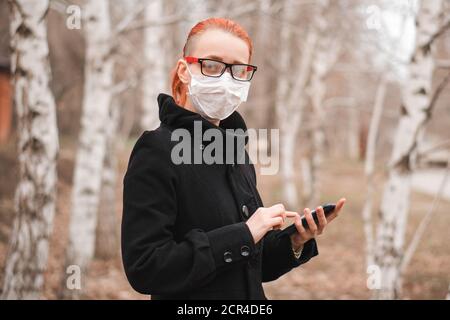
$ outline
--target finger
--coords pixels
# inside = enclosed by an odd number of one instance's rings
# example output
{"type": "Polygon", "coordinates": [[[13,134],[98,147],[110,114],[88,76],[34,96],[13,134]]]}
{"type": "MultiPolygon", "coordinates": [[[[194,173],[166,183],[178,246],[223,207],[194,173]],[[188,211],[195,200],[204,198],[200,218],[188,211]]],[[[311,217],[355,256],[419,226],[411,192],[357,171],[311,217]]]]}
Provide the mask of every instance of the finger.
{"type": "Polygon", "coordinates": [[[289,211],[285,211],[286,217],[291,217],[289,218],[295,217],[300,215],[296,212],[289,211]]]}
{"type": "Polygon", "coordinates": [[[338,201],[339,205],[339,210],[342,209],[342,208],[345,204],[347,200],[345,199],[347,198],[342,198],[338,201]]]}
{"type": "Polygon", "coordinates": [[[318,228],[320,233],[321,233],[327,224],[327,220],[322,206],[319,206],[316,210],[318,218],[319,224],[319,228],[318,228]]]}
{"type": "Polygon", "coordinates": [[[344,205],[346,201],[346,199],[344,198],[342,198],[337,202],[335,211],[339,212],[342,208],[344,205]]]}
{"type": "Polygon", "coordinates": [[[281,204],[277,204],[269,208],[269,215],[272,217],[274,217],[283,213],[286,211],[284,205],[280,203],[281,204]]]}
{"type": "Polygon", "coordinates": [[[334,210],[331,215],[329,215],[327,219],[329,223],[330,222],[336,218],[339,214],[340,211],[344,205],[346,201],[346,199],[345,198],[341,198],[336,204],[336,208],[334,210]]]}
{"type": "Polygon", "coordinates": [[[297,217],[296,217],[294,222],[296,227],[299,234],[303,239],[307,239],[307,232],[305,228],[303,226],[301,221],[301,217],[299,216],[297,217]]]}
{"type": "Polygon", "coordinates": [[[306,221],[307,219],[308,226],[311,233],[315,235],[318,229],[316,224],[312,216],[311,212],[309,208],[307,208],[304,210],[306,221]]]}
{"type": "Polygon", "coordinates": [[[283,221],[281,217],[279,216],[277,217],[276,217],[272,219],[271,220],[271,225],[273,229],[280,229],[282,227],[283,223],[283,221]]]}

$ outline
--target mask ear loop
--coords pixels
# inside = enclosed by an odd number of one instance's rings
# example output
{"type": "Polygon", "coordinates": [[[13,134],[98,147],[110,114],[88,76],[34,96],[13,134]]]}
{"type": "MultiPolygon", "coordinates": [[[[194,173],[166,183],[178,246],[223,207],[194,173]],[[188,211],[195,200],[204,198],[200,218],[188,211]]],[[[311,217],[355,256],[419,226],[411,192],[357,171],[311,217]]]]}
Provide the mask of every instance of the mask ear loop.
{"type": "Polygon", "coordinates": [[[192,77],[192,73],[191,72],[188,64],[186,60],[183,59],[184,64],[185,64],[189,74],[190,74],[191,78],[192,77]]]}
{"type": "Polygon", "coordinates": [[[187,69],[190,76],[190,81],[187,85],[188,89],[187,95],[188,94],[190,96],[192,95],[191,91],[191,87],[190,83],[191,82],[193,78],[193,74],[191,72],[188,64],[186,60],[184,58],[183,60],[184,64],[185,64],[187,69]]]}

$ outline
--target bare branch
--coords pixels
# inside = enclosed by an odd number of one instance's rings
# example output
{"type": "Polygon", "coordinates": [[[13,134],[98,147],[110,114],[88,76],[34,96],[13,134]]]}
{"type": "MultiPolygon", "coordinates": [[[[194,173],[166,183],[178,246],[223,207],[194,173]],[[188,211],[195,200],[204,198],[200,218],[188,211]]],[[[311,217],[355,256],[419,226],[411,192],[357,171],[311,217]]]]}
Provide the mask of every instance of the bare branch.
{"type": "MultiPolygon", "coordinates": [[[[187,21],[189,17],[187,17],[182,13],[177,13],[172,15],[166,16],[158,20],[148,21],[136,21],[133,23],[129,23],[126,28],[124,28],[117,34],[133,31],[139,30],[147,28],[174,24],[182,22],[187,21]]],[[[215,15],[220,16],[231,16],[235,18],[257,11],[258,7],[255,3],[249,3],[248,5],[242,6],[237,9],[233,11],[220,11],[215,13],[215,15]]]]}
{"type": "Polygon", "coordinates": [[[439,97],[443,90],[450,80],[450,70],[448,73],[441,82],[438,86],[433,95],[430,101],[429,107],[428,109],[428,113],[431,114],[434,108],[439,97]]]}
{"type": "Polygon", "coordinates": [[[64,0],[53,0],[51,1],[50,2],[50,9],[55,11],[61,14],[66,14],[66,9],[69,4],[64,0]]]}
{"type": "Polygon", "coordinates": [[[447,166],[447,161],[445,160],[427,159],[428,160],[423,160],[418,163],[417,164],[416,168],[419,169],[445,169],[447,166]]]}
{"type": "Polygon", "coordinates": [[[428,42],[423,45],[423,47],[430,47],[436,39],[440,37],[443,34],[449,29],[450,29],[450,15],[441,27],[440,27],[436,33],[432,35],[428,42]]]}
{"type": "Polygon", "coordinates": [[[445,69],[450,69],[450,60],[436,60],[436,68],[445,69]]]}
{"type": "Polygon", "coordinates": [[[137,16],[142,13],[145,9],[150,3],[149,1],[144,1],[139,4],[136,9],[131,12],[127,15],[118,23],[116,28],[113,33],[113,38],[119,34],[120,34],[126,31],[128,27],[137,16]]]}
{"type": "Polygon", "coordinates": [[[430,222],[433,215],[437,209],[445,188],[449,174],[450,170],[450,155],[447,161],[447,167],[443,179],[441,183],[438,191],[433,201],[431,208],[421,221],[419,226],[416,231],[402,259],[400,267],[400,272],[403,273],[409,264],[411,259],[413,255],[416,250],[420,240],[425,232],[426,229],[430,222]]]}
{"type": "Polygon", "coordinates": [[[111,94],[114,95],[118,95],[131,88],[136,87],[136,86],[138,82],[138,77],[133,77],[133,78],[125,80],[122,81],[114,85],[111,89],[111,94]]]}
{"type": "Polygon", "coordinates": [[[158,20],[148,21],[135,21],[134,23],[130,23],[128,27],[122,30],[118,35],[121,34],[128,32],[145,29],[145,28],[161,26],[173,24],[185,21],[185,17],[182,14],[179,13],[171,15],[162,18],[158,20]]]}
{"type": "Polygon", "coordinates": [[[424,150],[421,150],[419,154],[418,153],[418,157],[422,157],[426,154],[428,154],[432,152],[439,151],[446,148],[450,148],[450,140],[447,140],[440,142],[437,144],[424,150]]]}
{"type": "Polygon", "coordinates": [[[127,90],[131,88],[135,88],[140,82],[143,76],[143,70],[140,70],[136,72],[135,71],[133,76],[129,77],[126,79],[115,84],[111,87],[111,93],[114,97],[121,94],[127,90]]]}

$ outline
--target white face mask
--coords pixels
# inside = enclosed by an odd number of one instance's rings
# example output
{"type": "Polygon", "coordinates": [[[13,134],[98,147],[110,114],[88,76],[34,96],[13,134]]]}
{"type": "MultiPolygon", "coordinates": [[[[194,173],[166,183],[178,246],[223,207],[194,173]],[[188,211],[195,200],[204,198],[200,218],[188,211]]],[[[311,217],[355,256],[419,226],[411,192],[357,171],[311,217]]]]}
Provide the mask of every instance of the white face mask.
{"type": "Polygon", "coordinates": [[[187,65],[188,72],[191,76],[191,80],[188,86],[189,94],[193,105],[199,114],[208,119],[223,120],[232,114],[239,106],[243,102],[247,100],[248,93],[250,86],[250,81],[240,81],[233,79],[229,72],[225,72],[222,76],[217,78],[201,75],[192,74],[187,65]]]}

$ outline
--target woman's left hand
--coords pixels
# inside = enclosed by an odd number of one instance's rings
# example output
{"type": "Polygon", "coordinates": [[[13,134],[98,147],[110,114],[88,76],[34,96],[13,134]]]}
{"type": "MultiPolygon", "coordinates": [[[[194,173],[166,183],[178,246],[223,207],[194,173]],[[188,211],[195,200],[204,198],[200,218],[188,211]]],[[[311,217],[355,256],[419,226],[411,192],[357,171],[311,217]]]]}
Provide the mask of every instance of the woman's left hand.
{"type": "Polygon", "coordinates": [[[337,203],[334,211],[326,218],[322,206],[316,208],[317,215],[318,217],[319,225],[316,224],[312,216],[311,211],[308,207],[304,209],[304,214],[308,224],[308,229],[304,228],[301,222],[301,218],[298,214],[295,218],[295,224],[298,232],[291,236],[292,247],[296,250],[302,247],[305,243],[318,235],[322,234],[324,230],[328,223],[335,219],[338,215],[344,204],[346,200],[345,198],[341,198],[337,203]]]}

